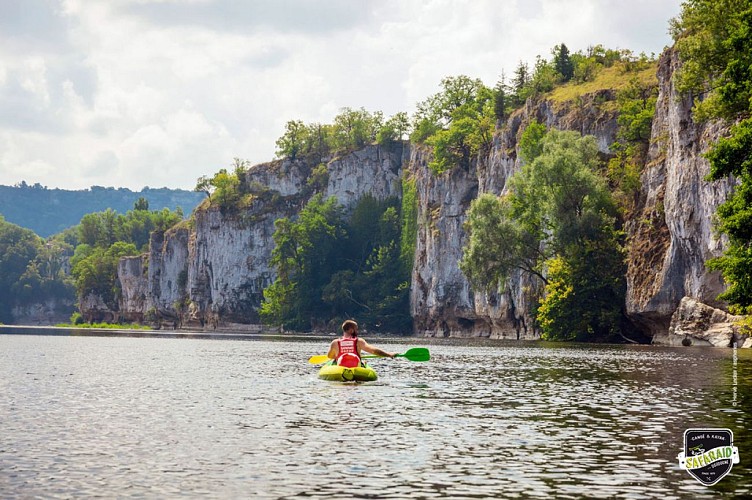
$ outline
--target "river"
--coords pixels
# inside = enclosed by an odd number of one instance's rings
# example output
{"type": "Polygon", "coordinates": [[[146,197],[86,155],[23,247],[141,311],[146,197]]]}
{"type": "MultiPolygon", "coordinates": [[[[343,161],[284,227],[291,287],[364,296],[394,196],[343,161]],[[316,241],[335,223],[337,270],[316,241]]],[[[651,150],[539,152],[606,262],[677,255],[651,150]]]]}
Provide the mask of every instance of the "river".
{"type": "Polygon", "coordinates": [[[715,498],[747,497],[752,494],[752,414],[750,410],[751,350],[738,350],[735,362],[732,349],[607,346],[469,340],[404,338],[368,339],[380,347],[401,352],[416,345],[430,348],[432,360],[422,363],[397,358],[372,360],[380,379],[374,383],[348,384],[321,381],[307,357],[325,353],[329,338],[215,335],[154,335],[58,334],[53,330],[17,330],[0,327],[0,496],[4,498],[247,498],[715,498]],[[686,428],[731,428],[741,460],[717,485],[706,487],[679,468],[677,458],[686,428]]]}

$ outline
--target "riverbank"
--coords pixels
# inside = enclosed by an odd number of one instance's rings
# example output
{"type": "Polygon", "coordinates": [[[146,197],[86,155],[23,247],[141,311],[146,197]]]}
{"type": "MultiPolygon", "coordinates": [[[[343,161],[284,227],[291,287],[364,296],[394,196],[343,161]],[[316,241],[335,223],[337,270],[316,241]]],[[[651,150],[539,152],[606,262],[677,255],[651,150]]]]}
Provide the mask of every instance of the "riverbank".
{"type": "Polygon", "coordinates": [[[197,329],[184,329],[172,330],[113,328],[85,328],[54,326],[0,325],[0,334],[37,335],[68,336],[90,336],[94,337],[113,336],[123,337],[186,338],[228,339],[249,337],[272,338],[281,338],[304,337],[313,339],[318,338],[329,338],[326,336],[312,334],[308,335],[298,333],[290,334],[275,332],[224,330],[220,329],[209,331],[197,329]]]}

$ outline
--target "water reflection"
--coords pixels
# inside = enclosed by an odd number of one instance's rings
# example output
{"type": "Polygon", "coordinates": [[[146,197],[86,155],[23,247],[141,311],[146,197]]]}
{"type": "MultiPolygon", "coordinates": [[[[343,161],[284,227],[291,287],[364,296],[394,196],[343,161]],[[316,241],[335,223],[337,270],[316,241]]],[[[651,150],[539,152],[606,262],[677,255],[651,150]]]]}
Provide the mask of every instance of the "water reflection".
{"type": "MultiPolygon", "coordinates": [[[[750,351],[739,352],[737,406],[731,406],[731,351],[720,350],[439,341],[431,342],[432,361],[375,360],[381,380],[367,385],[320,382],[306,358],[325,349],[325,340],[254,340],[16,336],[0,335],[0,492],[3,498],[121,496],[225,498],[255,496],[275,498],[349,496],[380,498],[550,498],[712,498],[750,495],[752,474],[744,465],[752,449],[749,406],[750,351]],[[678,468],[676,460],[686,427],[731,427],[743,462],[711,489],[704,487],[678,468]]],[[[378,344],[400,343],[395,350],[415,341],[387,339],[378,344]]]]}

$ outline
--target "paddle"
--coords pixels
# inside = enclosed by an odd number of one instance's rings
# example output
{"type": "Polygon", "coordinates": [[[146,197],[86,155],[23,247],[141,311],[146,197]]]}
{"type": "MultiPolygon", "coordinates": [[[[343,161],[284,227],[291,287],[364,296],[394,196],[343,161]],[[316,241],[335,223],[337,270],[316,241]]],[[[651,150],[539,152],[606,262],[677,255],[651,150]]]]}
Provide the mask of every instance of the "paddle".
{"type": "MultiPolygon", "coordinates": [[[[430,354],[427,348],[412,348],[402,354],[396,354],[395,357],[404,357],[411,361],[421,362],[430,360],[430,354]]],[[[383,356],[373,355],[366,355],[361,358],[380,358],[383,356]]]]}
{"type": "MultiPolygon", "coordinates": [[[[411,348],[404,353],[395,355],[395,357],[403,357],[411,361],[421,362],[430,360],[430,354],[427,348],[411,348]]],[[[312,364],[319,364],[324,363],[330,360],[327,355],[314,355],[307,361],[312,364]]],[[[366,355],[362,358],[380,358],[383,356],[371,355],[366,355]]]]}

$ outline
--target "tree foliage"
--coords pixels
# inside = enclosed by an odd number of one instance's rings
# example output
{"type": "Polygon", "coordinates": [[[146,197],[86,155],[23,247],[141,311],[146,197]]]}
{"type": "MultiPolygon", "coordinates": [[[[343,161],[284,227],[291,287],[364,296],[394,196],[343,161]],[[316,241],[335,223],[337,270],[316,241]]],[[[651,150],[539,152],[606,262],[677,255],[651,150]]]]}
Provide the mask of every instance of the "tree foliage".
{"type": "Polygon", "coordinates": [[[274,247],[271,264],[277,269],[277,280],[265,290],[261,311],[262,320],[267,323],[282,324],[287,328],[305,330],[338,322],[347,317],[358,317],[361,322],[374,330],[403,331],[411,325],[408,308],[409,274],[405,269],[401,257],[399,205],[396,200],[379,201],[369,196],[363,197],[348,216],[334,198],[324,199],[322,195],[315,195],[295,220],[284,218],[275,222],[274,247]]]}
{"type": "Polygon", "coordinates": [[[407,178],[402,180],[402,196],[400,224],[401,228],[400,237],[400,259],[403,265],[403,271],[402,275],[409,276],[413,266],[414,256],[417,242],[418,224],[418,205],[417,188],[415,180],[407,178]]]}
{"type": "Polygon", "coordinates": [[[345,107],[335,116],[332,124],[306,124],[299,120],[288,121],[283,135],[276,141],[277,149],[276,154],[278,158],[302,159],[312,164],[319,164],[335,153],[363,148],[364,146],[377,143],[385,147],[403,139],[410,131],[410,124],[406,113],[400,112],[385,120],[382,112],[378,111],[372,113],[363,108],[355,109],[345,107]]]}
{"type": "Polygon", "coordinates": [[[524,157],[527,163],[509,181],[509,193],[501,197],[488,194],[481,196],[471,204],[467,225],[469,239],[459,266],[476,288],[502,287],[512,272],[519,271],[538,278],[546,285],[546,292],[537,315],[545,338],[562,340],[581,339],[607,339],[619,331],[624,292],[623,279],[624,273],[621,234],[616,228],[616,209],[604,179],[600,177],[597,144],[592,136],[583,137],[576,133],[551,130],[541,137],[539,124],[534,124],[524,132],[527,139],[524,157]],[[582,319],[574,328],[567,323],[572,314],[582,319]]]}
{"type": "Polygon", "coordinates": [[[747,0],[689,0],[684,2],[681,14],[671,22],[671,33],[675,40],[675,46],[682,59],[682,66],[674,76],[679,91],[692,94],[699,98],[695,100],[695,117],[699,119],[718,117],[733,119],[741,112],[749,110],[752,93],[752,36],[750,29],[752,18],[752,4],[747,0]]]}
{"type": "Polygon", "coordinates": [[[635,205],[640,186],[640,175],[647,155],[656,105],[658,90],[657,86],[642,83],[636,78],[632,78],[628,86],[617,93],[618,115],[617,122],[619,126],[617,134],[617,139],[611,146],[611,151],[615,156],[608,161],[608,178],[614,189],[615,195],[624,209],[629,210],[635,205]]]}
{"type": "MultiPolygon", "coordinates": [[[[117,267],[119,259],[124,256],[132,256],[148,251],[150,236],[153,231],[164,231],[183,220],[182,210],[172,211],[166,208],[158,211],[151,211],[135,208],[123,215],[110,210],[84,215],[78,227],[78,243],[70,262],[76,293],[80,299],[92,293],[101,296],[107,305],[116,311],[119,294],[119,285],[117,277],[117,267]]],[[[144,207],[144,204],[136,204],[136,207],[144,207]]]]}
{"type": "Polygon", "coordinates": [[[201,194],[187,190],[146,187],[139,191],[133,191],[129,189],[95,186],[81,190],[69,190],[45,187],[38,183],[31,185],[22,181],[14,186],[0,186],[0,213],[4,216],[6,221],[31,230],[44,239],[51,237],[77,225],[83,216],[89,213],[103,211],[110,208],[121,215],[133,208],[140,198],[144,199],[152,209],[168,208],[172,210],[182,207],[185,213],[189,213],[202,201],[201,194]]]}
{"type": "Polygon", "coordinates": [[[441,83],[442,91],[419,103],[414,119],[412,142],[424,142],[433,147],[433,158],[429,165],[435,172],[439,173],[456,166],[467,168],[473,156],[490,146],[495,125],[494,93],[479,80],[461,76],[444,78],[441,83]]]}
{"type": "Polygon", "coordinates": [[[552,51],[553,59],[553,65],[556,72],[560,75],[561,81],[566,82],[570,81],[574,75],[574,64],[570,56],[570,52],[566,45],[563,42],[562,44],[555,46],[552,51]]]}
{"type": "Polygon", "coordinates": [[[248,168],[248,161],[235,158],[233,162],[233,170],[229,171],[225,168],[221,169],[211,177],[207,176],[201,176],[197,181],[194,191],[203,192],[207,195],[210,204],[215,203],[222,209],[229,209],[236,208],[244,194],[248,194],[246,185],[243,181],[244,174],[248,168]]]}
{"type": "Polygon", "coordinates": [[[502,73],[500,80],[498,81],[493,90],[494,104],[494,115],[497,120],[502,121],[507,118],[509,110],[511,104],[510,99],[510,89],[508,84],[507,84],[505,75],[502,73]]]}
{"type": "Polygon", "coordinates": [[[72,288],[68,282],[65,270],[65,263],[72,247],[60,238],[51,238],[45,241],[29,230],[10,223],[0,216],[0,322],[11,322],[13,318],[11,312],[14,306],[22,306],[44,301],[48,299],[61,299],[72,298],[72,288]]]}

